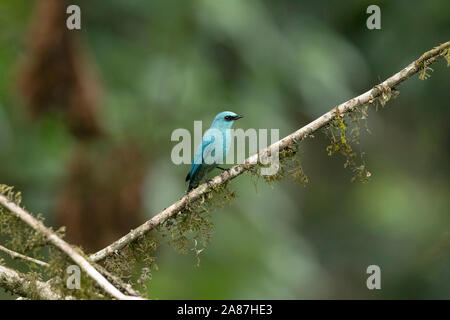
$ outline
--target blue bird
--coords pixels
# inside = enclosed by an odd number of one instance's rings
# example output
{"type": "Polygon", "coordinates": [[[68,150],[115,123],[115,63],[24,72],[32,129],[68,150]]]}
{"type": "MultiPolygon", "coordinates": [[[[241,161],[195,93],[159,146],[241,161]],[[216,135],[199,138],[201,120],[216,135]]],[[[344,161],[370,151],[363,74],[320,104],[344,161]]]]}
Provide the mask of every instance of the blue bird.
{"type": "Polygon", "coordinates": [[[241,116],[229,111],[225,111],[216,115],[209,129],[205,132],[194,156],[194,160],[186,177],[186,181],[189,181],[187,192],[197,187],[206,174],[218,166],[218,164],[224,163],[230,148],[231,142],[231,134],[230,130],[235,120],[242,118],[241,116]]]}

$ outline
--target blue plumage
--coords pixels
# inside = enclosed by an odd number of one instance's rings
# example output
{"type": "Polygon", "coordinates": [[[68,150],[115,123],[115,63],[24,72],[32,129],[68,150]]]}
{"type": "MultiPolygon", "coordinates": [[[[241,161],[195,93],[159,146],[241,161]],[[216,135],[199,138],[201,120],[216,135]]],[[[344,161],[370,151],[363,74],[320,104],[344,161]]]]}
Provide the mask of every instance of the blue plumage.
{"type": "Polygon", "coordinates": [[[189,181],[188,191],[198,186],[200,182],[207,173],[215,168],[220,164],[225,162],[226,157],[229,151],[231,143],[231,134],[230,130],[235,120],[242,118],[243,117],[229,111],[225,111],[218,114],[215,118],[210,127],[203,136],[202,140],[197,149],[189,172],[186,177],[186,181],[189,181]]]}

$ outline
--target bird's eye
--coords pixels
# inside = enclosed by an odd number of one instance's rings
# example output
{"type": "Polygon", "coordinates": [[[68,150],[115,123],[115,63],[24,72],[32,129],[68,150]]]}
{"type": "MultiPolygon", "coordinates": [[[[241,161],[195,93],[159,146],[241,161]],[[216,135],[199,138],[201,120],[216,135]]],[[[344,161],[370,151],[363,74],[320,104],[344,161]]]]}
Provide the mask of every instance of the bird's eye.
{"type": "Polygon", "coordinates": [[[231,116],[225,116],[225,120],[229,121],[233,119],[232,118],[231,116]]]}

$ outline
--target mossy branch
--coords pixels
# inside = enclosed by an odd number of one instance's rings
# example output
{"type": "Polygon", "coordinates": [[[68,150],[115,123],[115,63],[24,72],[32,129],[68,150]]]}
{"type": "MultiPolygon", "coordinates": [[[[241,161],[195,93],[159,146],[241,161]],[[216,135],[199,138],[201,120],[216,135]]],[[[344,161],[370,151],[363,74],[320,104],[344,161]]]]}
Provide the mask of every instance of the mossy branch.
{"type": "Polygon", "coordinates": [[[50,300],[57,300],[62,299],[62,296],[53,291],[51,287],[48,283],[43,282],[36,279],[28,279],[16,271],[6,267],[0,265],[0,286],[13,293],[33,299],[50,300]]]}
{"type": "MultiPolygon", "coordinates": [[[[302,140],[321,128],[327,125],[337,117],[356,109],[372,103],[378,98],[383,105],[390,99],[392,92],[397,92],[395,87],[418,72],[425,73],[430,69],[429,66],[440,58],[444,56],[450,65],[450,41],[449,41],[425,53],[419,58],[408,65],[408,66],[366,92],[335,107],[331,110],[315,120],[289,135],[268,147],[249,157],[243,163],[233,167],[196,188],[140,226],[129,233],[103,249],[93,254],[89,257],[91,261],[99,261],[130,244],[161,224],[168,219],[175,216],[179,213],[186,210],[192,202],[202,198],[213,190],[220,187],[245,172],[254,170],[258,164],[258,158],[264,164],[268,154],[277,150],[281,151],[291,148],[296,145],[302,140]]],[[[421,74],[421,79],[426,79],[425,75],[421,74]]]]}
{"type": "Polygon", "coordinates": [[[54,232],[50,228],[45,227],[43,223],[14,202],[4,195],[0,193],[0,205],[9,210],[13,215],[17,217],[29,226],[41,234],[54,246],[69,257],[73,261],[108,294],[115,298],[120,300],[139,299],[140,297],[129,296],[124,294],[114,286],[89,262],[78,252],[62,239],[54,232]]]}
{"type": "Polygon", "coordinates": [[[29,257],[14,251],[7,248],[1,245],[0,246],[0,251],[2,251],[6,253],[12,257],[10,258],[16,259],[20,259],[32,262],[41,266],[48,267],[49,265],[48,263],[29,257]]]}

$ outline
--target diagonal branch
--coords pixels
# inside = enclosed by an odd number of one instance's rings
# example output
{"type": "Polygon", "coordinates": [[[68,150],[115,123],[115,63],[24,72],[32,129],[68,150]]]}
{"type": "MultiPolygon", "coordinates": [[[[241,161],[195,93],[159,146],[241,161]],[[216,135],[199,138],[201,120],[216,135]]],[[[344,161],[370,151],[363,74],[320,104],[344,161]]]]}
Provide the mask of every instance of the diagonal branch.
{"type": "Polygon", "coordinates": [[[133,297],[125,295],[115,287],[100,273],[79,253],[47,227],[40,221],[15,203],[11,201],[4,195],[0,194],[0,204],[4,207],[8,209],[11,213],[19,218],[33,229],[38,231],[46,237],[48,241],[68,256],[90,277],[106,292],[113,297],[120,300],[136,299],[140,299],[140,297],[133,297]]]}
{"type": "Polygon", "coordinates": [[[233,179],[257,165],[258,159],[263,160],[268,154],[291,147],[297,144],[303,139],[329,123],[338,116],[370,103],[390,92],[396,86],[420,71],[423,70],[443,56],[450,57],[450,41],[449,41],[425,53],[419,58],[400,71],[368,91],[339,105],[315,120],[289,135],[246,159],[243,163],[235,166],[215,177],[207,183],[202,184],[146,222],[105,248],[89,256],[91,261],[99,261],[121,249],[153,229],[169,218],[176,215],[184,209],[185,209],[189,202],[199,199],[209,191],[233,179]]]}
{"type": "Polygon", "coordinates": [[[16,271],[0,265],[0,285],[10,291],[16,294],[27,297],[32,298],[36,298],[31,296],[31,291],[34,294],[38,294],[38,299],[51,300],[55,300],[62,299],[62,297],[51,289],[50,285],[44,282],[40,281],[34,281],[27,279],[17,272],[16,271]]]}
{"type": "Polygon", "coordinates": [[[32,262],[41,266],[48,267],[49,265],[48,263],[32,258],[14,251],[7,248],[1,245],[0,246],[0,251],[2,251],[8,254],[14,259],[18,258],[32,262]]]}

